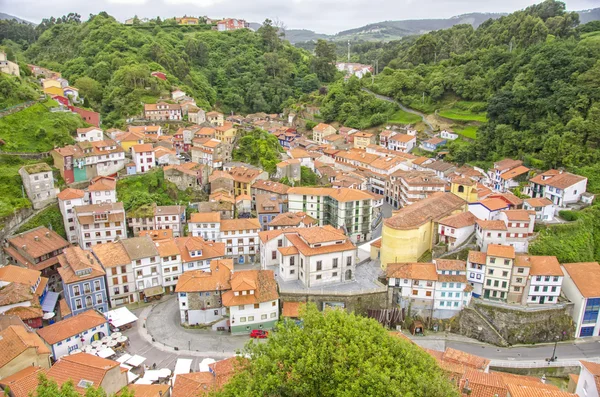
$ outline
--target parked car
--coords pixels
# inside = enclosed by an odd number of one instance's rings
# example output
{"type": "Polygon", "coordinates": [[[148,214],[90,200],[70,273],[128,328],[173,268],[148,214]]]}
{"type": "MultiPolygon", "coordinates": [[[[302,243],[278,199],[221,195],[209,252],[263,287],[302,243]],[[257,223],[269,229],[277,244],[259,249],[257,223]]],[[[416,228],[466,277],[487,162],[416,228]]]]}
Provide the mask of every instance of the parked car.
{"type": "Polygon", "coordinates": [[[268,337],[268,333],[267,331],[259,330],[252,330],[250,334],[250,337],[253,338],[263,339],[268,337]]]}

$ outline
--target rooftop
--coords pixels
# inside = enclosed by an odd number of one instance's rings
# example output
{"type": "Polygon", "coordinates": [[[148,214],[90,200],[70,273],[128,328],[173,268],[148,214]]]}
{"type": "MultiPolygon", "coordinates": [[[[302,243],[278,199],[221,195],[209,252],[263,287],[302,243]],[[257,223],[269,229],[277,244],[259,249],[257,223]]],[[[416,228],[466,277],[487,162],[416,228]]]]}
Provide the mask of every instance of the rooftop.
{"type": "Polygon", "coordinates": [[[232,290],[228,291],[222,295],[223,305],[228,307],[233,306],[258,303],[271,301],[279,298],[277,284],[272,270],[244,270],[233,273],[231,280],[232,290]],[[254,294],[240,295],[235,296],[234,291],[246,291],[254,288],[254,294]]]}
{"type": "Polygon", "coordinates": [[[509,258],[514,259],[515,257],[515,252],[514,247],[504,245],[488,244],[487,255],[490,256],[505,258],[509,258]]]}
{"type": "Polygon", "coordinates": [[[93,328],[101,325],[107,323],[106,317],[92,309],[60,321],[37,330],[38,335],[50,345],[54,344],[93,328]]]}
{"type": "Polygon", "coordinates": [[[432,263],[389,263],[386,269],[386,278],[391,278],[436,281],[438,280],[438,276],[435,265],[432,263]]]}
{"type": "Polygon", "coordinates": [[[586,298],[591,298],[600,297],[600,265],[596,262],[588,262],[584,263],[567,263],[563,264],[563,267],[581,293],[586,298]]]}
{"type": "Polygon", "coordinates": [[[403,230],[416,228],[427,222],[445,217],[451,215],[454,211],[463,210],[466,202],[459,197],[451,193],[437,192],[432,194],[428,197],[415,203],[402,208],[393,216],[384,220],[384,225],[393,229],[403,230]]]}

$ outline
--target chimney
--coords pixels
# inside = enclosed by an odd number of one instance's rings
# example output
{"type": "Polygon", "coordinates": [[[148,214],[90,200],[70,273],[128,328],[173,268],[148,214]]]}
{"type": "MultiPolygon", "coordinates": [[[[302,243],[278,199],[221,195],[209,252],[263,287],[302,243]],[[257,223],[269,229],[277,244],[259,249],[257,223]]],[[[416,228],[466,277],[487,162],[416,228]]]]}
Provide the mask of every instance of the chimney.
{"type": "Polygon", "coordinates": [[[46,231],[45,236],[49,238],[50,237],[50,233],[48,231],[47,233],[46,231]]]}
{"type": "Polygon", "coordinates": [[[34,241],[37,241],[35,242],[39,241],[39,237],[38,236],[34,236],[34,241]]]}

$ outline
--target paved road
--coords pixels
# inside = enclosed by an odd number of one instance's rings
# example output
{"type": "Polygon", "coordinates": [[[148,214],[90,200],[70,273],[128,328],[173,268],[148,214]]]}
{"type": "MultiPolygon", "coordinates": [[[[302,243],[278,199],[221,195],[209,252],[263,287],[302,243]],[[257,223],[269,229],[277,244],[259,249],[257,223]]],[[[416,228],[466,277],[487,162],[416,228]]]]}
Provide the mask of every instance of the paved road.
{"type": "Polygon", "coordinates": [[[377,94],[370,90],[366,88],[362,88],[362,90],[373,95],[378,99],[397,104],[403,111],[419,116],[422,120],[426,127],[425,133],[428,135],[433,136],[433,132],[434,128],[427,120],[427,116],[423,113],[413,109],[407,107],[398,101],[390,97],[385,96],[377,94]]]}

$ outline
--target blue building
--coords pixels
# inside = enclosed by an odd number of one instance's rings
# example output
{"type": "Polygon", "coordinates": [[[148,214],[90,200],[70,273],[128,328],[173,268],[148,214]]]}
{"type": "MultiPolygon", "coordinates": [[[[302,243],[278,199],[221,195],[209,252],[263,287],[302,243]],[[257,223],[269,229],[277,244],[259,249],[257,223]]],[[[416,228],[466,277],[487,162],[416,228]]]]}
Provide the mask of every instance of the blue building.
{"type": "Polygon", "coordinates": [[[261,227],[262,231],[268,230],[268,225],[271,221],[275,217],[283,212],[283,203],[281,199],[275,194],[257,194],[255,197],[256,208],[257,216],[259,220],[261,227]]]}
{"type": "Polygon", "coordinates": [[[87,310],[94,309],[101,312],[108,312],[108,305],[107,292],[105,278],[105,272],[102,267],[92,255],[91,253],[77,246],[68,248],[60,255],[59,260],[60,266],[57,270],[61,276],[65,300],[74,316],[87,310]]]}
{"type": "Polygon", "coordinates": [[[421,148],[424,150],[432,152],[437,150],[439,148],[447,143],[447,141],[448,140],[437,137],[435,137],[423,142],[422,141],[421,148]]]}

